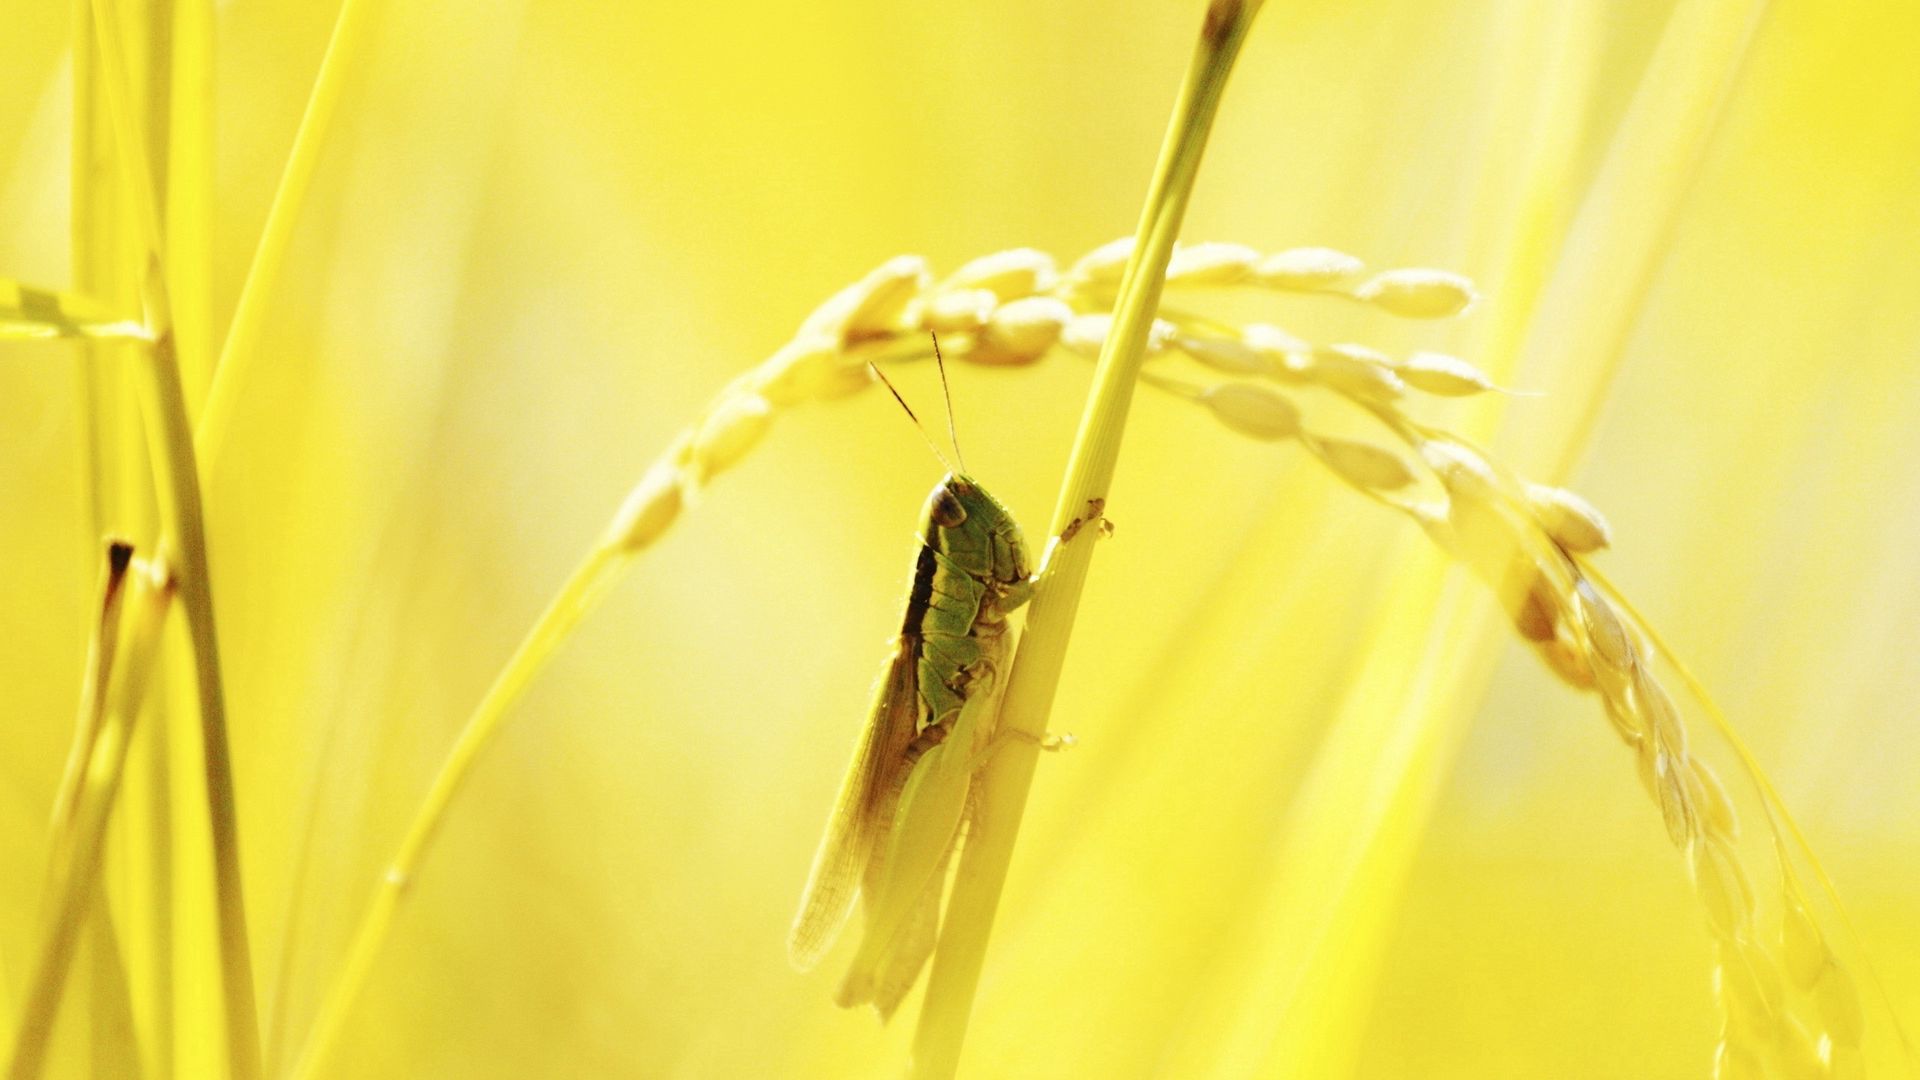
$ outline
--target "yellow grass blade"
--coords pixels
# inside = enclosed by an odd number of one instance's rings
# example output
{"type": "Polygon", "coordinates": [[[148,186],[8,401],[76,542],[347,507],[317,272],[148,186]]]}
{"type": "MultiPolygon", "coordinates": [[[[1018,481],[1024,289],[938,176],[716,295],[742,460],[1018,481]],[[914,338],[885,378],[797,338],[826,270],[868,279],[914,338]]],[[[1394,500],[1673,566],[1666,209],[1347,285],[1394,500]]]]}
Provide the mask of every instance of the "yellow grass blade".
{"type": "Polygon", "coordinates": [[[345,83],[367,45],[370,24],[368,0],[344,0],[285,167],[208,388],[206,406],[196,428],[196,442],[205,468],[220,457],[247,368],[253,363],[267,304],[271,298],[345,83]]]}
{"type": "Polygon", "coordinates": [[[1562,477],[1592,432],[1612,377],[1659,268],[1727,101],[1745,64],[1750,41],[1767,8],[1766,0],[1732,3],[1692,0],[1675,8],[1592,189],[1560,250],[1571,254],[1541,296],[1527,344],[1529,370],[1555,388],[1554,394],[1515,422],[1517,444],[1559,448],[1552,459],[1514,462],[1524,471],[1550,482],[1562,477]]]}

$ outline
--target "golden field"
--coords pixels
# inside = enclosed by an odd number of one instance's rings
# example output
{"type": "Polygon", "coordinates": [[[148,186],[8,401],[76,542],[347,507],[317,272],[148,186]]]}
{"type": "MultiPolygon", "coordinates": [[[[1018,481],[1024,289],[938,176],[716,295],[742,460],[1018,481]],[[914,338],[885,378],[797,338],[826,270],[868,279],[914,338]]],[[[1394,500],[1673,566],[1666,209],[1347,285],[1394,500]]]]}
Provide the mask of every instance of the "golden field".
{"type": "MultiPolygon", "coordinates": [[[[637,556],[532,678],[448,810],[319,1066],[307,1054],[366,907],[457,736],[518,643],[649,466],[734,378],[778,351],[822,300],[901,253],[924,255],[936,280],[974,257],[1029,246],[1071,263],[1135,227],[1201,4],[623,5],[355,2],[324,70],[329,108],[297,138],[338,14],[333,4],[16,4],[0,54],[0,279],[83,293],[137,317],[143,272],[165,277],[204,500],[262,1075],[884,1077],[906,1067],[918,994],[889,1026],[830,1002],[841,953],[804,977],[786,963],[786,926],[906,590],[918,507],[942,470],[882,391],[795,404],[637,556]],[[96,47],[111,27],[165,254],[152,272],[96,47]]],[[[1235,66],[1181,236],[1275,252],[1309,245],[1471,277],[1480,300],[1458,317],[1420,321],[1297,291],[1214,289],[1195,302],[1230,323],[1277,322],[1306,340],[1458,355],[1515,392],[1410,400],[1407,412],[1605,510],[1613,546],[1591,557],[1729,715],[1846,903],[1834,909],[1802,853],[1789,858],[1865,1008],[1869,1075],[1912,1074],[1900,1027],[1920,1023],[1920,350],[1919,10],[1906,2],[1268,3],[1235,66]]],[[[1712,1075],[1721,1016],[1710,915],[1599,702],[1548,671],[1480,580],[1297,443],[1250,440],[1147,387],[1136,399],[1049,725],[1079,742],[1039,761],[959,1069],[976,1077],[1692,1077],[1712,1075]]],[[[87,663],[103,532],[160,552],[153,416],[134,387],[145,344],[0,340],[0,1050],[29,1033],[60,832],[49,831],[87,663]]],[[[171,619],[112,812],[97,889],[47,1042],[46,1075],[237,1076],[218,944],[221,904],[187,620],[171,619]]],[[[948,364],[967,464],[1042,541],[1094,366],[1061,347],[1026,365],[948,364]]],[[[1761,928],[1782,917],[1765,802],[1679,672],[1661,665],[1697,753],[1732,790],[1761,928]]],[[[892,375],[923,417],[939,417],[937,377],[922,363],[892,375]]],[[[1379,442],[1332,403],[1314,400],[1317,430],[1379,442]]],[[[1204,383],[1207,369],[1170,357],[1148,367],[1204,383]]],[[[1810,1075],[1853,1075],[1829,1052],[1810,1075]]]]}

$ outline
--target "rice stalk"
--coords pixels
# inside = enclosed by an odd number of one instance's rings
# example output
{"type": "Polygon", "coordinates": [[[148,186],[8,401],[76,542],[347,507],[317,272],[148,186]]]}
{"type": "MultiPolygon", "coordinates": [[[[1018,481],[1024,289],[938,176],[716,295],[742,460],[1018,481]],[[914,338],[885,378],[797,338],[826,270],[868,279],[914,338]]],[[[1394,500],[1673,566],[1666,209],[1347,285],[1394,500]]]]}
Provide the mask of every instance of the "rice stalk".
{"type": "MultiPolygon", "coordinates": [[[[193,785],[174,783],[175,755],[205,759],[193,729],[179,722],[194,710],[186,691],[192,680],[187,671],[163,669],[144,731],[141,768],[130,771],[120,816],[126,827],[123,927],[146,976],[137,1019],[145,1033],[147,1070],[157,1080],[203,1067],[190,1056],[176,1063],[176,1042],[208,1055],[220,1054],[219,1026],[235,1022],[211,1009],[175,1010],[174,983],[178,976],[189,986],[208,978],[228,979],[223,958],[191,938],[177,942],[175,908],[191,913],[220,906],[219,854],[212,836],[175,845],[175,822],[197,815],[193,785]],[[184,967],[175,964],[176,953],[189,957],[184,967]]],[[[168,319],[179,367],[184,414],[190,421],[201,416],[209,387],[219,334],[214,311],[215,153],[215,16],[213,0],[166,0],[135,12],[146,25],[148,63],[143,96],[156,206],[161,218],[168,319]]],[[[109,1034],[113,1016],[95,1018],[96,1041],[109,1034]]]]}
{"type": "Polygon", "coordinates": [[[134,553],[133,545],[121,540],[110,540],[106,546],[98,592],[97,616],[87,650],[75,737],[58,786],[50,817],[52,834],[59,836],[71,828],[74,809],[85,781],[86,771],[107,719],[108,705],[105,690],[113,665],[125,595],[123,587],[134,553]]]}
{"type": "MultiPolygon", "coordinates": [[[[77,824],[75,815],[86,786],[88,769],[107,729],[110,714],[107,690],[117,651],[133,547],[124,541],[110,540],[105,546],[92,631],[88,645],[73,743],[59,784],[50,818],[51,858],[42,887],[44,908],[52,912],[71,867],[77,824]]],[[[95,960],[91,981],[92,1026],[96,1062],[134,1058],[131,1048],[139,1045],[130,1030],[131,994],[110,912],[104,903],[92,902],[79,915],[83,925],[75,932],[76,940],[83,940],[95,960]]]]}
{"type": "Polygon", "coordinates": [[[97,899],[88,907],[83,930],[84,954],[92,959],[86,970],[90,1007],[88,1051],[94,1075],[137,1078],[148,1075],[142,1057],[149,1054],[136,1017],[130,974],[111,906],[97,899]]]}
{"type": "Polygon", "coordinates": [[[1562,457],[1546,466],[1549,476],[1564,473],[1597,424],[1605,394],[1600,391],[1613,380],[1671,242],[1748,59],[1755,34],[1773,6],[1766,0],[1722,3],[1690,0],[1674,6],[1604,164],[1561,247],[1582,256],[1545,289],[1532,311],[1534,327],[1586,325],[1593,329],[1569,339],[1552,341],[1548,354],[1555,369],[1573,376],[1559,395],[1529,421],[1561,435],[1562,457]]]}
{"type": "Polygon", "coordinates": [[[255,361],[267,306],[275,288],[349,72],[354,68],[368,43],[370,27],[367,0],[343,0],[330,38],[247,274],[220,353],[211,371],[205,406],[195,430],[196,450],[205,469],[221,456],[248,367],[255,361]]]}
{"type": "Polygon", "coordinates": [[[55,830],[56,845],[49,863],[46,911],[23,1015],[8,1066],[9,1080],[31,1080],[41,1074],[73,956],[90,908],[103,903],[96,886],[108,822],[118,791],[136,720],[145,702],[148,683],[176,586],[164,556],[126,571],[132,552],[123,545],[110,549],[98,640],[114,642],[95,649],[82,696],[87,711],[80,723],[89,733],[85,766],[77,775],[67,811],[55,830]],[[131,576],[124,601],[119,596],[122,577],[131,576]]]}
{"type": "MultiPolygon", "coordinates": [[[[106,107],[100,82],[90,0],[73,0],[70,18],[73,25],[73,126],[70,156],[70,244],[74,288],[106,299],[133,301],[114,279],[116,268],[126,264],[113,250],[123,202],[115,197],[110,131],[100,116],[106,107]]],[[[89,559],[93,558],[92,540],[114,531],[124,493],[114,473],[122,445],[139,443],[114,419],[128,398],[123,382],[107,364],[118,359],[107,349],[89,344],[84,350],[79,370],[79,391],[84,494],[89,513],[89,559]]],[[[145,339],[145,328],[130,318],[127,322],[145,339]]]]}
{"type": "MultiPolygon", "coordinates": [[[[140,730],[119,819],[126,839],[125,916],[120,923],[145,975],[138,993],[133,989],[109,902],[90,904],[85,942],[91,956],[90,1024],[96,1069],[117,1074],[139,1073],[162,1080],[171,1075],[174,1039],[172,910],[174,906],[168,745],[178,704],[158,693],[140,730]],[[127,1059],[133,1047],[147,1055],[145,1062],[127,1059]]],[[[71,4],[73,84],[69,225],[72,287],[123,312],[139,309],[137,270],[144,262],[139,230],[121,190],[91,2],[76,0],[71,4]]],[[[120,342],[82,339],[79,378],[83,489],[91,536],[153,536],[155,511],[132,368],[141,362],[140,345],[150,335],[139,326],[140,341],[120,342]]]]}
{"type": "Polygon", "coordinates": [[[92,0],[92,13],[103,94],[113,133],[117,178],[134,210],[135,235],[144,249],[136,274],[144,323],[153,337],[150,345],[132,367],[146,429],[163,545],[178,548],[177,565],[172,569],[188,627],[194,684],[197,691],[214,868],[219,960],[229,1067],[240,1080],[260,1075],[260,1055],[225,705],[201,497],[201,481],[173,332],[162,226],[147,153],[131,106],[132,92],[122,48],[125,39],[114,0],[92,0]]]}
{"type": "MultiPolygon", "coordinates": [[[[213,854],[221,977],[230,1065],[241,1080],[259,1075],[259,1051],[253,983],[224,692],[197,469],[183,391],[167,332],[161,330],[151,353],[140,367],[143,410],[146,414],[159,495],[162,536],[179,547],[178,588],[192,646],[193,680],[197,693],[213,854]]],[[[164,312],[164,300],[152,310],[164,312]]]]}
{"type": "Polygon", "coordinates": [[[1036,579],[1025,632],[1013,658],[998,729],[1017,736],[983,768],[971,797],[974,808],[934,955],[913,1049],[912,1076],[937,1080],[956,1074],[992,926],[1002,892],[1095,544],[1070,542],[1084,515],[1098,516],[1106,505],[1135,385],[1155,330],[1156,315],[1185,212],[1232,67],[1260,5],[1259,0],[1216,0],[1209,6],[1169,127],[1118,292],[1111,323],[1048,532],[1065,541],[1051,546],[1036,579]]]}
{"type": "Polygon", "coordinates": [[[200,416],[212,377],[215,332],[213,306],[213,216],[214,125],[213,0],[172,0],[154,14],[169,23],[164,40],[155,40],[153,52],[164,55],[169,63],[149,74],[157,85],[164,71],[166,96],[152,95],[148,106],[156,112],[163,103],[166,114],[148,128],[155,145],[166,149],[165,158],[156,158],[157,180],[165,180],[160,202],[165,224],[166,272],[172,304],[173,323],[189,416],[200,416]]]}

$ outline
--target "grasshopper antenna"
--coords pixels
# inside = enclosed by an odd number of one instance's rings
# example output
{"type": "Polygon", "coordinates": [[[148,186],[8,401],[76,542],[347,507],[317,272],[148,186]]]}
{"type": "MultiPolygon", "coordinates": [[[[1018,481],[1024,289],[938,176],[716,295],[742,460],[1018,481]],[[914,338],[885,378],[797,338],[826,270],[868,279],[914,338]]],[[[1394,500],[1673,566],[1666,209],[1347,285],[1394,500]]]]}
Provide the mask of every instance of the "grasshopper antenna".
{"type": "Polygon", "coordinates": [[[951,473],[957,476],[964,475],[963,470],[956,470],[953,465],[939,449],[937,445],[927,433],[924,427],[898,390],[872,361],[868,361],[867,367],[886,387],[913,423],[933,453],[951,473]]]}
{"type": "Polygon", "coordinates": [[[930,331],[937,366],[939,371],[946,411],[950,438],[955,455],[960,467],[959,473],[963,476],[966,472],[963,455],[959,445],[950,389],[936,332],[930,331]]]}

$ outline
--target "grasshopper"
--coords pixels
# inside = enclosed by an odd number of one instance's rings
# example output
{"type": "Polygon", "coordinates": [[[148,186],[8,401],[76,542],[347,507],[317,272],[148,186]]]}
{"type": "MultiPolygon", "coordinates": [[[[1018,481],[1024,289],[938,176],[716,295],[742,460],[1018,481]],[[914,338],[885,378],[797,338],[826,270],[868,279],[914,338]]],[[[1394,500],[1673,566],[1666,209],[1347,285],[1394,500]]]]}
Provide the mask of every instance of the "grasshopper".
{"type": "MultiPolygon", "coordinates": [[[[1006,617],[1029,599],[1033,585],[1021,530],[1007,510],[964,472],[964,462],[936,484],[925,504],[906,613],[875,691],[870,714],[827,824],[789,937],[789,959],[802,972],[815,966],[848,920],[857,895],[863,904],[864,934],[857,956],[835,995],[841,1007],[871,1004],[885,1021],[911,987],[935,947],[947,866],[967,826],[975,767],[994,742],[998,708],[1013,643],[1006,617]]],[[[936,337],[934,347],[944,389],[945,375],[936,337]]],[[[910,418],[913,412],[887,382],[910,418]]],[[[954,434],[948,398],[949,435],[954,434]]]]}

